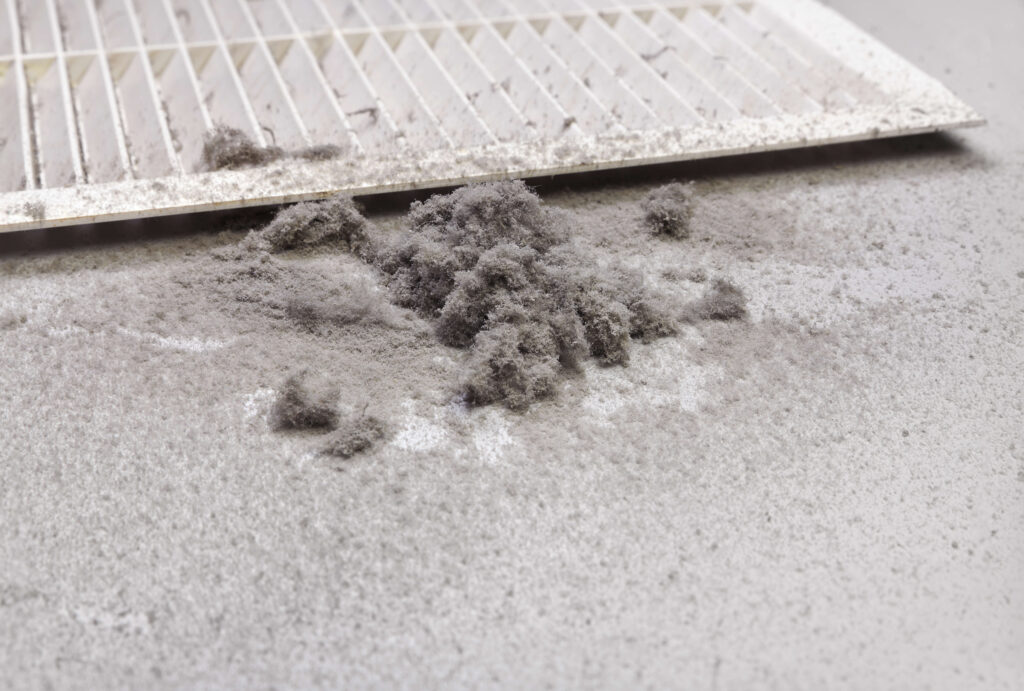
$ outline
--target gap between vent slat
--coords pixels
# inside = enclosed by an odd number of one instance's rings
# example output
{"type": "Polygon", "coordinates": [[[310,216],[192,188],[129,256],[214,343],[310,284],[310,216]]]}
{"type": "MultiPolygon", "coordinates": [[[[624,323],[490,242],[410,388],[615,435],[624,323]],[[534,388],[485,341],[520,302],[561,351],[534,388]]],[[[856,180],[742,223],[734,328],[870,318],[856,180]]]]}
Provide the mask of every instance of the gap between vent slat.
{"type": "Polygon", "coordinates": [[[56,50],[55,38],[47,12],[47,6],[44,0],[13,0],[17,10],[16,22],[19,28],[23,54],[54,54],[56,50]]]}
{"type": "Polygon", "coordinates": [[[654,33],[649,26],[631,13],[623,13],[616,22],[614,32],[648,64],[654,72],[674,87],[697,112],[710,122],[723,122],[742,116],[738,106],[730,101],[720,90],[680,57],[675,47],[665,42],[654,33]]]}
{"type": "MultiPolygon", "coordinates": [[[[391,155],[406,144],[394,118],[366,73],[359,67],[358,59],[338,25],[335,17],[322,0],[307,0],[312,6],[327,22],[332,32],[317,59],[317,64],[341,109],[364,149],[377,155],[391,155]]],[[[365,26],[365,19],[358,9],[348,3],[349,13],[342,12],[339,16],[343,20],[365,26]]]]}
{"type": "Polygon", "coordinates": [[[9,190],[36,189],[39,185],[36,157],[34,155],[34,129],[27,82],[22,52],[23,43],[17,11],[14,5],[15,0],[0,0],[0,9],[6,17],[9,28],[11,59],[5,81],[14,92],[15,121],[19,124],[17,136],[17,149],[12,149],[9,141],[5,150],[10,152],[10,182],[3,188],[9,190]],[[18,157],[20,160],[20,175],[19,172],[18,157]]]}
{"type": "Polygon", "coordinates": [[[602,104],[612,104],[609,110],[627,128],[633,126],[644,129],[651,129],[660,126],[660,119],[649,104],[645,103],[626,81],[620,78],[600,55],[585,41],[564,41],[566,37],[572,38],[573,30],[559,15],[540,23],[531,25],[552,52],[558,54],[592,92],[602,104]]]}
{"type": "Polygon", "coordinates": [[[761,3],[754,3],[749,12],[750,16],[764,27],[780,37],[792,51],[817,67],[859,101],[870,104],[883,102],[885,97],[879,89],[866,81],[863,77],[839,62],[835,57],[812,38],[792,26],[772,10],[761,3]]]}
{"type": "Polygon", "coordinates": [[[0,59],[13,59],[15,52],[14,46],[16,35],[16,23],[8,7],[8,0],[0,0],[0,59]]]}
{"type": "MultiPolygon", "coordinates": [[[[344,133],[350,152],[363,153],[363,148],[338,102],[332,93],[306,39],[299,37],[280,62],[282,73],[288,70],[286,84],[296,105],[301,107],[299,112],[305,115],[304,122],[314,145],[337,144],[338,128],[344,133]],[[302,80],[311,78],[315,81],[315,86],[307,89],[302,80]]],[[[279,10],[285,18],[292,34],[300,36],[301,31],[286,3],[282,0],[276,0],[279,10]]]]}
{"type": "Polygon", "coordinates": [[[455,145],[436,117],[425,104],[379,33],[370,32],[357,56],[359,67],[374,86],[386,108],[392,115],[396,125],[408,143],[417,149],[428,148],[439,139],[448,148],[454,149],[455,145]]]}
{"type": "Polygon", "coordinates": [[[746,13],[736,6],[726,6],[717,16],[718,21],[734,36],[757,53],[781,74],[789,77],[792,83],[817,102],[821,104],[826,111],[854,106],[857,100],[819,71],[817,67],[791,50],[767,30],[756,22],[746,13]]]}
{"type": "Polygon", "coordinates": [[[121,123],[115,100],[108,97],[101,68],[106,59],[103,53],[91,53],[68,56],[68,73],[81,142],[82,162],[85,178],[91,183],[112,182],[132,177],[130,162],[121,137],[121,123]]]}
{"type": "Polygon", "coordinates": [[[758,117],[776,115],[782,112],[782,108],[745,75],[726,61],[709,46],[702,36],[698,36],[684,20],[687,15],[702,9],[695,3],[686,3],[688,9],[667,10],[665,5],[654,5],[638,2],[629,3],[616,0],[614,7],[619,21],[641,21],[637,10],[647,17],[646,21],[653,34],[677,51],[680,58],[693,65],[693,70],[713,82],[718,81],[717,90],[744,115],[758,117]],[[635,6],[644,5],[643,10],[635,6]]]}
{"type": "Polygon", "coordinates": [[[24,188],[28,180],[25,167],[24,145],[21,131],[25,129],[21,114],[16,73],[19,68],[16,59],[0,59],[0,123],[3,123],[4,130],[0,135],[0,192],[16,191],[24,188]]]}
{"type": "Polygon", "coordinates": [[[147,51],[147,42],[136,11],[128,0],[110,0],[104,0],[96,6],[105,21],[119,21],[125,24],[104,35],[109,39],[112,32],[121,41],[128,35],[133,39],[122,44],[126,49],[107,54],[112,78],[116,87],[117,101],[120,111],[124,141],[134,175],[143,178],[159,177],[182,171],[161,106],[159,94],[147,51]],[[102,14],[113,9],[112,14],[102,14]]]}
{"type": "Polygon", "coordinates": [[[298,149],[313,144],[308,131],[283,79],[275,52],[271,51],[268,40],[274,40],[276,50],[289,51],[296,37],[287,35],[287,27],[277,7],[267,2],[255,3],[261,14],[257,16],[248,0],[216,0],[220,2],[235,2],[245,22],[255,37],[255,47],[245,55],[237,56],[235,63],[246,87],[246,92],[254,107],[254,111],[264,130],[271,132],[270,143],[289,149],[298,149]],[[279,26],[283,33],[274,32],[279,26]]]}
{"type": "MultiPolygon", "coordinates": [[[[456,36],[468,54],[477,62],[492,81],[492,88],[503,95],[507,99],[526,122],[528,130],[536,129],[544,135],[554,138],[582,136],[582,131],[575,121],[500,36],[490,21],[483,16],[470,0],[443,0],[447,8],[440,12],[451,19],[453,7],[462,7],[454,12],[461,20],[461,24],[451,25],[451,35],[456,36]]],[[[437,8],[436,0],[427,0],[437,8]]],[[[527,138],[520,135],[519,140],[527,138]]]]}
{"type": "Polygon", "coordinates": [[[370,25],[364,13],[355,4],[354,0],[344,0],[344,8],[339,8],[340,0],[313,0],[329,20],[336,31],[345,31],[361,29],[369,29],[370,25]]]}
{"type": "Polygon", "coordinates": [[[694,35],[678,18],[664,10],[657,10],[652,13],[650,23],[652,31],[664,42],[675,47],[680,58],[692,65],[694,70],[706,76],[740,111],[744,115],[750,117],[766,117],[779,115],[780,111],[778,107],[745,78],[726,63],[718,59],[705,43],[694,35]]]}
{"type": "Polygon", "coordinates": [[[646,62],[632,51],[621,36],[601,18],[584,16],[580,20],[576,34],[596,50],[603,49],[607,54],[607,59],[621,80],[634,85],[634,89],[654,110],[659,119],[666,124],[675,126],[701,122],[706,119],[682,96],[646,62]]]}
{"type": "Polygon", "coordinates": [[[536,129],[520,111],[479,59],[464,43],[456,29],[440,29],[433,48],[445,69],[455,76],[456,81],[470,90],[468,98],[500,141],[506,142],[530,139],[537,136],[536,129]]]}
{"type": "MultiPolygon", "coordinates": [[[[196,72],[203,90],[203,99],[209,109],[215,126],[224,125],[245,131],[260,146],[265,146],[269,143],[246,93],[221,27],[221,20],[207,0],[198,0],[214,37],[214,43],[208,46],[194,47],[190,52],[190,57],[194,61],[196,72]],[[220,90],[232,86],[228,94],[220,90]],[[211,75],[211,70],[217,70],[219,74],[211,75]]],[[[241,27],[242,19],[236,16],[233,21],[224,23],[228,28],[236,30],[241,27]]],[[[218,2],[216,6],[224,11],[229,7],[228,3],[218,2]]]]}
{"type": "Polygon", "coordinates": [[[431,4],[429,0],[394,0],[392,4],[396,6],[404,20],[417,25],[425,25],[434,24],[444,21],[444,16],[431,4]]]}
{"type": "Polygon", "coordinates": [[[687,11],[682,20],[695,34],[699,34],[718,55],[722,56],[741,74],[751,83],[759,86],[761,91],[785,112],[800,114],[818,112],[822,110],[821,105],[809,98],[790,83],[762,58],[734,37],[703,8],[696,8],[687,11]]]}
{"type": "Polygon", "coordinates": [[[432,0],[433,4],[441,11],[446,20],[457,23],[462,22],[467,22],[479,18],[479,15],[472,6],[462,0],[432,0]]]}
{"type": "MultiPolygon", "coordinates": [[[[409,78],[388,45],[380,28],[370,22],[365,3],[359,0],[351,0],[351,4],[359,11],[369,29],[361,49],[354,52],[359,66],[391,113],[395,123],[410,144],[419,149],[432,147],[438,136],[447,148],[455,148],[455,143],[426,104],[418,89],[409,78]]],[[[382,6],[374,4],[379,10],[382,6]]]]}
{"type": "Polygon", "coordinates": [[[525,22],[512,22],[507,35],[501,35],[503,39],[528,67],[530,71],[549,93],[559,101],[568,115],[570,123],[579,123],[582,130],[593,135],[621,132],[623,127],[618,120],[594,95],[561,58],[547,47],[531,27],[527,27],[525,22]]]}
{"type": "MultiPolygon", "coordinates": [[[[460,30],[447,21],[448,15],[435,0],[405,0],[404,4],[419,7],[426,7],[435,27],[428,30],[436,33],[431,47],[443,70],[454,77],[453,85],[463,84],[467,89],[466,97],[490,130],[497,139],[504,142],[525,141],[537,136],[536,126],[513,101],[477,55],[465,42],[460,30]]],[[[471,12],[463,11],[462,15],[465,19],[472,16],[471,12]]]]}
{"type": "Polygon", "coordinates": [[[402,16],[396,9],[392,3],[380,0],[352,0],[352,4],[362,11],[364,15],[368,20],[367,24],[376,29],[389,29],[408,28],[402,16]]]}
{"type": "Polygon", "coordinates": [[[49,6],[56,14],[55,43],[65,62],[72,114],[75,125],[80,164],[85,182],[114,182],[131,176],[131,166],[122,140],[120,119],[107,65],[91,3],[87,0],[60,0],[49,6]]]}
{"type": "Polygon", "coordinates": [[[15,21],[20,30],[18,37],[22,54],[40,46],[43,54],[25,58],[22,62],[26,86],[29,117],[27,121],[32,127],[32,150],[38,185],[55,187],[73,184],[77,176],[73,161],[72,148],[61,90],[61,73],[55,66],[58,61],[44,4],[34,4],[27,9],[18,0],[14,0],[17,10],[15,21]]]}
{"type": "Polygon", "coordinates": [[[124,127],[118,105],[116,90],[109,63],[98,16],[92,0],[78,0],[84,9],[86,18],[95,47],[98,52],[90,69],[98,71],[104,97],[105,108],[110,129],[109,139],[105,142],[105,146],[113,146],[116,151],[117,166],[120,170],[120,177],[134,177],[130,159],[122,134],[124,127]]]}
{"type": "Polygon", "coordinates": [[[495,28],[488,22],[473,28],[475,32],[468,36],[460,31],[460,35],[475,55],[497,80],[500,88],[506,92],[517,107],[546,136],[554,138],[568,134],[583,135],[582,129],[569,114],[558,99],[542,84],[523,61],[502,39],[495,28]]]}
{"type": "Polygon", "coordinates": [[[461,90],[440,63],[436,55],[419,32],[410,32],[405,34],[393,51],[412,81],[421,86],[420,91],[431,110],[449,135],[459,146],[472,147],[495,143],[497,138],[468,99],[467,94],[461,90]]]}
{"type": "Polygon", "coordinates": [[[166,15],[170,17],[170,29],[176,46],[159,53],[150,53],[161,94],[161,103],[168,125],[174,147],[182,169],[187,172],[197,170],[201,167],[201,162],[204,136],[213,126],[213,120],[203,100],[201,86],[188,50],[188,39],[194,38],[213,39],[212,29],[207,25],[199,24],[205,15],[201,7],[190,1],[188,7],[181,2],[170,3],[166,0],[161,0],[166,15]],[[190,34],[187,40],[183,30],[187,27],[190,34]],[[200,29],[205,26],[205,35],[200,29]]]}
{"type": "MultiPolygon", "coordinates": [[[[425,102],[454,142],[463,147],[473,147],[496,143],[497,138],[480,116],[468,99],[439,61],[436,55],[419,31],[413,29],[399,34],[397,42],[389,42],[389,46],[413,84],[418,85],[422,84],[424,88],[417,87],[425,102]]],[[[390,0],[376,0],[388,3],[393,13],[412,27],[411,21],[402,8],[390,0]]]]}
{"type": "Polygon", "coordinates": [[[47,172],[48,176],[54,176],[61,181],[62,186],[72,184],[84,184],[87,180],[83,167],[82,154],[82,141],[72,95],[67,63],[55,4],[54,0],[45,0],[41,3],[36,0],[33,8],[46,17],[50,33],[51,44],[54,54],[53,63],[39,78],[39,84],[48,83],[52,80],[56,81],[54,99],[60,100],[58,105],[51,102],[48,106],[54,110],[48,116],[53,119],[48,124],[54,129],[63,129],[63,136],[53,132],[49,160],[54,163],[47,172]],[[66,169],[70,163],[70,170],[66,169]]]}

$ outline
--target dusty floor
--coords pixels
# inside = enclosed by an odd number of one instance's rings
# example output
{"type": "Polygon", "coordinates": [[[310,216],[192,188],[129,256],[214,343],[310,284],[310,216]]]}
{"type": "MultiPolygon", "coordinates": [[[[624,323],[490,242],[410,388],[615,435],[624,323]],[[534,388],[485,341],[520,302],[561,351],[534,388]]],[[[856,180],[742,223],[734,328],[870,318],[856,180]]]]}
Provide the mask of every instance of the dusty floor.
{"type": "MultiPolygon", "coordinates": [[[[952,87],[991,120],[988,128],[959,134],[685,166],[640,173],[634,183],[541,186],[544,202],[578,214],[581,236],[602,257],[641,268],[652,285],[684,296],[700,289],[685,277],[692,268],[733,279],[752,298],[748,323],[684,328],[682,336],[635,348],[629,369],[594,367],[565,383],[557,398],[517,415],[496,407],[471,412],[449,401],[461,358],[416,325],[312,335],[225,306],[190,280],[213,248],[238,240],[238,233],[131,239],[140,228],[115,231],[126,243],[70,246],[108,232],[0,239],[0,607],[0,688],[369,687],[1019,688],[1024,682],[1024,196],[1023,6],[1008,0],[977,6],[909,0],[898,5],[845,1],[832,4],[952,87]],[[386,446],[350,461],[326,461],[308,434],[272,434],[263,418],[287,368],[321,369],[339,383],[349,407],[369,401],[389,411],[395,432],[386,446]],[[640,201],[651,187],[674,177],[698,179],[697,233],[685,241],[651,239],[639,226],[640,201]]],[[[397,212],[377,210],[375,222],[398,223],[397,212]]]]}

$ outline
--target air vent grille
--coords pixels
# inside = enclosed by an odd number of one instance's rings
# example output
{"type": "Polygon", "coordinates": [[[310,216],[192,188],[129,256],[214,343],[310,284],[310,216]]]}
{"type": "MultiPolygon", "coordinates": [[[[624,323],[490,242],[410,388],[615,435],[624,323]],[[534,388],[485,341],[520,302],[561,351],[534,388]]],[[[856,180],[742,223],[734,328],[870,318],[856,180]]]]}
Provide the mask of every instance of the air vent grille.
{"type": "Polygon", "coordinates": [[[601,0],[0,0],[0,230],[290,201],[346,190],[354,193],[429,187],[488,178],[570,172],[920,132],[979,123],[978,116],[943,88],[836,15],[810,0],[658,4],[601,0]],[[243,131],[257,144],[295,151],[327,144],[339,146],[340,156],[325,162],[288,157],[263,169],[212,172],[200,170],[204,134],[220,123],[243,131]]]}

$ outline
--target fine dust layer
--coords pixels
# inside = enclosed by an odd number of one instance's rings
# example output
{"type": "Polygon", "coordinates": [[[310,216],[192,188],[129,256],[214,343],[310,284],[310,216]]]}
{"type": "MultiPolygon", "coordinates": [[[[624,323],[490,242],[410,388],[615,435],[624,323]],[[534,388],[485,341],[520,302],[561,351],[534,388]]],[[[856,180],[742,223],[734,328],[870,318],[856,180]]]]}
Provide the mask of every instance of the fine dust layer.
{"type": "MultiPolygon", "coordinates": [[[[1024,150],[1024,93],[1019,89],[1024,9],[1017,3],[895,3],[838,0],[829,3],[943,80],[988,117],[990,125],[954,139],[916,139],[689,165],[646,184],[631,170],[617,186],[539,187],[543,207],[574,218],[572,238],[602,266],[637,272],[648,290],[678,301],[675,316],[722,277],[748,296],[744,321],[677,323],[677,334],[631,350],[628,367],[603,367],[592,357],[525,412],[464,405],[451,397],[470,352],[439,343],[435,320],[393,305],[383,272],[348,251],[309,247],[275,253],[267,263],[210,257],[212,249],[236,251],[245,234],[216,232],[0,258],[0,687],[78,689],[282,688],[590,688],[1019,690],[1024,684],[1024,447],[1020,374],[1024,367],[1024,150]],[[266,418],[287,376],[304,370],[337,388],[339,424],[365,410],[388,424],[386,437],[348,460],[320,453],[335,432],[273,432],[266,418]],[[690,238],[652,238],[641,204],[654,187],[696,177],[690,238]],[[299,324],[287,312],[289,294],[313,303],[366,296],[369,318],[299,324]],[[245,269],[277,279],[250,283],[236,275],[245,269]]],[[[404,207],[367,216],[384,238],[398,242],[410,231],[404,207]]]]}

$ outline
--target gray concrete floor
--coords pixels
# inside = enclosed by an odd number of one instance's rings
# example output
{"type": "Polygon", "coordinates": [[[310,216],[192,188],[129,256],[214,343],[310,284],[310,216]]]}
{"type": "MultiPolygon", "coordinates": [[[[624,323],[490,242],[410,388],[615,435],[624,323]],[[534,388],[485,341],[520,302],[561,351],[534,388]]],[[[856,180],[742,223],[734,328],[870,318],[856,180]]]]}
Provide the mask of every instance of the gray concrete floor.
{"type": "Polygon", "coordinates": [[[3,239],[0,272],[0,688],[586,687],[591,688],[1019,688],[1024,685],[1024,378],[1024,5],[1008,0],[971,3],[843,1],[829,3],[952,88],[990,120],[987,128],[957,134],[697,164],[540,188],[546,202],[577,214],[584,240],[609,259],[636,266],[665,290],[695,290],[663,278],[665,269],[698,268],[734,279],[751,297],[747,324],[687,330],[679,337],[636,349],[629,369],[593,368],[523,416],[492,408],[471,413],[446,404],[446,382],[458,374],[458,355],[431,343],[397,339],[379,348],[343,334],[332,341],[217,312],[217,304],[181,283],[208,249],[231,240],[214,234],[182,235],[167,223],[3,239]],[[262,418],[272,389],[294,363],[321,366],[353,397],[367,391],[390,407],[395,434],[386,446],[346,464],[325,463],[308,437],[272,435],[262,418]],[[635,229],[638,203],[650,186],[680,175],[699,179],[701,231],[692,243],[654,242],[635,229]]]}

